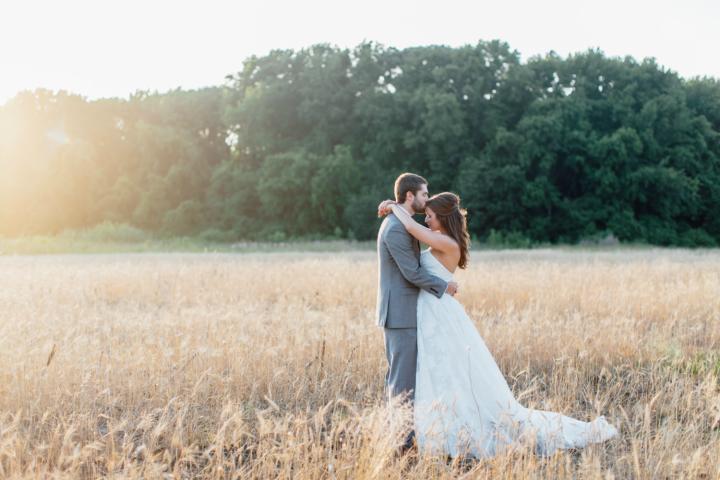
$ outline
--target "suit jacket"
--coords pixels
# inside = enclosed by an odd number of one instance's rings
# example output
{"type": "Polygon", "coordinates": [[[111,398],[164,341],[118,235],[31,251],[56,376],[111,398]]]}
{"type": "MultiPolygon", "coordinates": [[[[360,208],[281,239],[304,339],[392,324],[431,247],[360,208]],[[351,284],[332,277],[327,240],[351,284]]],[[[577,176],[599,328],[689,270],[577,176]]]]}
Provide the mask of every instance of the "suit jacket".
{"type": "Polygon", "coordinates": [[[446,290],[448,283],[444,280],[431,274],[420,265],[420,243],[409,234],[399,219],[390,213],[382,222],[377,239],[377,249],[379,269],[378,277],[377,314],[377,325],[386,328],[417,328],[417,299],[421,288],[440,298],[446,290]]]}

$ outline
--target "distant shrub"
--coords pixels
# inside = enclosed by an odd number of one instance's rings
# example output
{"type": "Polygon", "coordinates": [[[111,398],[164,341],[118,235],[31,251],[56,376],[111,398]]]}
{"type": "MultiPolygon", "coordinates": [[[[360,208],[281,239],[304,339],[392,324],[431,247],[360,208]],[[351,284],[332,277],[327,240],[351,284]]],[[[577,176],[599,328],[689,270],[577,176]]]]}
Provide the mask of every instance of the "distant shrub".
{"type": "Polygon", "coordinates": [[[521,233],[516,231],[510,232],[503,232],[491,229],[486,241],[488,246],[500,248],[530,248],[532,244],[531,240],[526,237],[521,233]]]}
{"type": "Polygon", "coordinates": [[[222,230],[215,228],[211,228],[205,230],[198,235],[199,239],[204,242],[219,243],[223,243],[232,242],[237,240],[237,232],[230,230],[231,231],[222,230]]]}
{"type": "Polygon", "coordinates": [[[684,247],[715,247],[718,245],[715,239],[703,229],[699,228],[697,229],[690,229],[680,234],[678,244],[684,247]]]}
{"type": "Polygon", "coordinates": [[[585,237],[581,239],[578,243],[579,245],[584,246],[590,245],[595,246],[616,246],[620,245],[620,240],[611,232],[600,232],[594,235],[585,237]]]}
{"type": "Polygon", "coordinates": [[[101,242],[136,243],[146,241],[150,239],[150,235],[146,232],[139,228],[125,223],[116,223],[107,221],[89,228],[81,230],[65,230],[59,236],[72,241],[101,242]]]}

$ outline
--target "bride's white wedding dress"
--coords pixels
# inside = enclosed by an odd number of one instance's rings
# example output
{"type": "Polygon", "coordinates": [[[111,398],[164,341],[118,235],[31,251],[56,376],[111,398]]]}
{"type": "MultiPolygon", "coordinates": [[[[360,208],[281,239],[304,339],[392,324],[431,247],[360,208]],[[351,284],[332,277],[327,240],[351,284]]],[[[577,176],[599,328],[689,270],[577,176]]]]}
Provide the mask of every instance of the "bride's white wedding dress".
{"type": "MultiPolygon", "coordinates": [[[[476,328],[460,303],[450,295],[443,295],[440,299],[422,290],[418,298],[417,321],[417,343],[418,349],[415,398],[415,428],[419,451],[433,454],[468,455],[481,458],[493,456],[504,448],[518,442],[530,442],[539,455],[550,455],[557,449],[580,448],[592,442],[602,442],[616,435],[618,431],[601,416],[591,422],[585,422],[553,412],[527,409],[516,401],[506,381],[476,328]]],[[[421,264],[431,273],[448,281],[454,277],[428,249],[421,253],[421,264]]]]}

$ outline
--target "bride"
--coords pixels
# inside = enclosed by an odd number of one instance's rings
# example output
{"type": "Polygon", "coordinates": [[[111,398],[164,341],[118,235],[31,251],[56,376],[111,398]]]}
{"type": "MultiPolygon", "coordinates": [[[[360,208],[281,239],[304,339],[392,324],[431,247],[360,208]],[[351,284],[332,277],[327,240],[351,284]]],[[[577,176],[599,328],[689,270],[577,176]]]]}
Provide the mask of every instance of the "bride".
{"type": "MultiPolygon", "coordinates": [[[[549,455],[558,449],[580,448],[590,443],[604,441],[617,435],[617,430],[601,416],[591,422],[584,422],[558,413],[524,408],[514,397],[506,381],[479,333],[459,302],[453,296],[443,295],[440,299],[421,289],[417,306],[417,359],[414,420],[417,443],[421,452],[459,456],[490,457],[515,444],[530,442],[539,455],[549,455]]],[[[469,238],[464,210],[460,208],[460,198],[452,193],[446,192],[435,195],[427,201],[425,221],[429,228],[418,223],[402,208],[390,199],[379,205],[380,214],[394,213],[412,236],[431,247],[421,253],[421,265],[433,274],[450,282],[457,267],[465,268],[468,261],[469,238]]]]}

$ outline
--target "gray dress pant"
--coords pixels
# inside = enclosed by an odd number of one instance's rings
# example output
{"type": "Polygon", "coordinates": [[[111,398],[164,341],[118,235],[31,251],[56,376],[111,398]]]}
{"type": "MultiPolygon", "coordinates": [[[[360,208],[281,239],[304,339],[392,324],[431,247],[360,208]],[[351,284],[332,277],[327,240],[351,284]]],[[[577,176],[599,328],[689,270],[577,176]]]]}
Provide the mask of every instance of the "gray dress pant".
{"type": "Polygon", "coordinates": [[[414,395],[416,376],[417,350],[417,328],[400,328],[394,329],[384,328],[385,347],[388,365],[385,381],[385,387],[388,398],[400,395],[407,396],[407,400],[412,403],[414,399],[414,395]]]}

